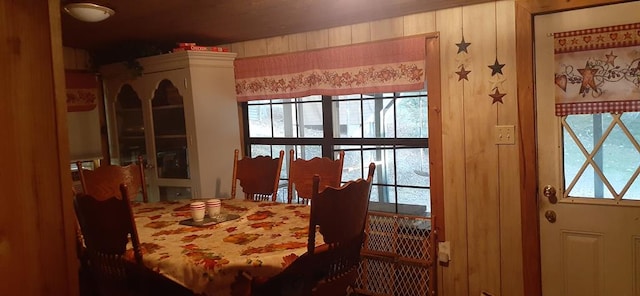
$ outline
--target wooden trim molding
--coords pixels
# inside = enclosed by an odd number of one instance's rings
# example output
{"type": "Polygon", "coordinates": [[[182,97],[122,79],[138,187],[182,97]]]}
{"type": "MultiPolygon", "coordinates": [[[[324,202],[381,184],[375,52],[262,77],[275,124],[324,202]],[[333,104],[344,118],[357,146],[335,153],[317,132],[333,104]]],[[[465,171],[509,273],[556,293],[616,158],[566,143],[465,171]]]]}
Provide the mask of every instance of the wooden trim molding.
{"type": "Polygon", "coordinates": [[[519,156],[520,165],[522,246],[524,293],[525,296],[541,295],[541,272],[540,241],[538,219],[537,188],[537,167],[535,131],[534,65],[533,56],[533,15],[524,7],[516,1],[516,32],[517,72],[518,110],[518,122],[521,149],[519,156]]]}
{"type": "Polygon", "coordinates": [[[608,4],[612,4],[626,2],[630,2],[630,0],[569,0],[565,1],[549,0],[516,0],[516,4],[533,15],[537,14],[555,12],[559,11],[583,8],[596,6],[608,4]]]}
{"type": "Polygon", "coordinates": [[[437,241],[445,241],[444,216],[444,193],[442,143],[441,82],[439,34],[431,34],[426,36],[425,45],[425,63],[428,99],[429,137],[430,181],[431,187],[430,191],[432,200],[432,213],[435,213],[432,217],[435,227],[437,241]]]}

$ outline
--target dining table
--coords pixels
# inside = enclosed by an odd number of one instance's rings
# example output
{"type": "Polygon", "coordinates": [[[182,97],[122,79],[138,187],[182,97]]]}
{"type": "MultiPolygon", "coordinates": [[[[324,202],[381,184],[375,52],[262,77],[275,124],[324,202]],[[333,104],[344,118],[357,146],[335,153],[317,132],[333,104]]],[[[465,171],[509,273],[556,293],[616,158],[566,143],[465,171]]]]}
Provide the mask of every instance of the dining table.
{"type": "MultiPolygon", "coordinates": [[[[236,219],[207,225],[187,225],[191,218],[190,203],[195,200],[164,201],[148,203],[133,203],[132,208],[145,266],[193,291],[195,295],[222,296],[230,295],[232,285],[239,274],[248,275],[252,277],[269,277],[278,273],[294,258],[306,252],[308,236],[310,207],[306,205],[280,203],[267,201],[259,202],[241,199],[221,199],[221,214],[236,219]]],[[[321,234],[317,232],[316,245],[323,244],[321,234]]]]}

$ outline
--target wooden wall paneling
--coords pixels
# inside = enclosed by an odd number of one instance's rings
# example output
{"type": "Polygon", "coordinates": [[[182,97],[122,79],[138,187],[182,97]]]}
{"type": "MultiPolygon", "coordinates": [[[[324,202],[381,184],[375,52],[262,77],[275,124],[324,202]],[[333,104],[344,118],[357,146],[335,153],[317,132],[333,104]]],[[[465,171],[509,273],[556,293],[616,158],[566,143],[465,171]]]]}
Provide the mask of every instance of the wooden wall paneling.
{"type": "Polygon", "coordinates": [[[352,36],[352,44],[359,43],[367,42],[371,41],[371,27],[370,23],[363,23],[359,24],[356,24],[351,26],[352,36]]]}
{"type": "Polygon", "coordinates": [[[404,33],[403,28],[403,17],[396,17],[398,18],[382,19],[384,20],[374,21],[370,23],[371,29],[371,41],[375,41],[395,38],[402,37],[404,33]]]}
{"type": "Polygon", "coordinates": [[[73,214],[66,120],[66,97],[64,93],[64,66],[60,27],[60,7],[57,1],[24,0],[26,1],[0,1],[0,36],[3,36],[4,46],[0,47],[0,54],[3,58],[3,65],[0,69],[0,87],[5,95],[0,102],[0,137],[5,140],[0,150],[4,157],[0,158],[0,184],[4,190],[0,214],[0,295],[78,295],[77,261],[75,257],[73,214]]]}
{"type": "MultiPolygon", "coordinates": [[[[51,171],[50,175],[43,178],[50,179],[53,194],[58,193],[58,200],[50,196],[46,190],[37,189],[41,196],[37,200],[50,199],[46,202],[40,202],[39,209],[48,213],[41,220],[38,230],[48,232],[47,235],[41,235],[42,242],[39,247],[40,252],[46,252],[52,241],[63,240],[64,252],[62,258],[48,258],[44,259],[49,265],[42,265],[41,270],[45,277],[49,278],[52,270],[60,270],[62,274],[58,276],[67,279],[58,283],[52,290],[45,288],[41,290],[45,292],[55,294],[73,296],[79,295],[79,284],[78,273],[79,263],[77,259],[76,238],[76,228],[77,224],[73,204],[73,197],[72,182],[69,164],[70,160],[69,153],[70,149],[68,135],[65,73],[64,72],[63,50],[60,14],[60,4],[48,2],[48,15],[50,39],[51,65],[53,76],[53,91],[44,90],[43,98],[54,93],[54,122],[56,140],[49,145],[42,145],[38,138],[32,143],[40,150],[34,154],[41,158],[35,163],[39,165],[47,163],[41,159],[50,159],[57,169],[57,172],[51,171]]],[[[83,59],[83,69],[87,69],[89,58],[87,51],[81,50],[83,59]]],[[[33,55],[37,56],[43,53],[35,46],[33,55]]],[[[44,108],[40,110],[46,114],[51,114],[51,109],[44,108]]],[[[48,253],[41,257],[56,256],[48,253]]],[[[51,122],[42,124],[46,126],[51,126],[51,122]]],[[[36,184],[40,181],[36,179],[36,184]]]]}
{"type": "Polygon", "coordinates": [[[537,190],[537,165],[535,129],[534,71],[532,14],[518,1],[515,6],[515,12],[517,21],[515,25],[516,35],[516,50],[517,58],[516,62],[517,76],[518,116],[518,144],[521,148],[519,155],[520,173],[520,187],[522,238],[523,274],[524,296],[541,296],[541,280],[540,243],[538,219],[537,190]]]}
{"type": "Polygon", "coordinates": [[[230,51],[235,53],[237,54],[237,58],[242,58],[246,57],[245,50],[245,42],[236,42],[238,43],[234,43],[230,44],[230,51]]]}
{"type": "Polygon", "coordinates": [[[331,47],[337,46],[348,45],[352,43],[351,32],[351,26],[342,26],[328,29],[328,45],[331,47]]]}
{"type": "Polygon", "coordinates": [[[322,30],[312,31],[307,33],[307,50],[324,48],[328,47],[328,29],[324,29],[322,30]]]}
{"type": "Polygon", "coordinates": [[[293,52],[306,50],[307,48],[307,37],[306,33],[299,33],[297,34],[293,34],[289,35],[289,52],[293,52]]]}
{"type": "Polygon", "coordinates": [[[269,55],[276,54],[286,53],[289,52],[289,36],[287,35],[285,36],[279,36],[266,39],[266,41],[267,51],[269,55]]]}
{"type": "Polygon", "coordinates": [[[465,163],[464,110],[463,90],[467,81],[459,81],[458,76],[455,72],[459,70],[457,62],[457,48],[454,43],[460,43],[462,22],[462,7],[436,11],[436,27],[440,34],[442,128],[443,172],[444,178],[443,183],[446,236],[451,245],[451,260],[447,266],[441,268],[442,285],[438,290],[440,295],[452,296],[469,295],[467,276],[468,259],[467,254],[467,220],[465,163]]]}
{"type": "Polygon", "coordinates": [[[576,0],[568,1],[546,0],[516,0],[517,3],[532,14],[547,13],[557,11],[581,8],[600,5],[607,4],[611,4],[625,2],[629,2],[629,0],[576,0]]]}
{"type": "Polygon", "coordinates": [[[471,70],[469,81],[464,83],[464,121],[465,171],[467,203],[467,229],[469,276],[469,295],[479,295],[483,290],[493,295],[500,295],[500,241],[498,159],[498,150],[492,137],[497,120],[497,110],[489,95],[491,92],[488,81],[491,77],[491,70],[488,65],[493,65],[496,55],[495,12],[494,2],[463,7],[463,28],[465,40],[471,44],[468,49],[470,56],[470,67],[466,70],[471,70]]]}
{"type": "MultiPolygon", "coordinates": [[[[499,208],[501,272],[501,295],[521,295],[524,291],[522,276],[523,272],[522,257],[522,244],[520,210],[520,165],[519,161],[520,142],[516,141],[516,145],[497,145],[498,151],[499,177],[499,208]]],[[[505,64],[502,77],[506,79],[499,88],[500,92],[507,94],[503,98],[503,104],[495,103],[498,113],[497,125],[515,125],[518,132],[518,106],[516,65],[515,28],[515,10],[513,1],[499,1],[495,3],[497,12],[496,19],[498,57],[500,62],[505,64]]],[[[516,132],[514,136],[518,139],[521,135],[516,132]]]]}
{"type": "Polygon", "coordinates": [[[427,12],[423,13],[415,14],[403,17],[404,36],[409,36],[436,32],[435,16],[435,12],[427,12]]]}
{"type": "Polygon", "coordinates": [[[245,41],[244,44],[245,56],[243,57],[252,57],[259,56],[268,55],[268,52],[266,39],[257,39],[259,40],[245,41]]]}

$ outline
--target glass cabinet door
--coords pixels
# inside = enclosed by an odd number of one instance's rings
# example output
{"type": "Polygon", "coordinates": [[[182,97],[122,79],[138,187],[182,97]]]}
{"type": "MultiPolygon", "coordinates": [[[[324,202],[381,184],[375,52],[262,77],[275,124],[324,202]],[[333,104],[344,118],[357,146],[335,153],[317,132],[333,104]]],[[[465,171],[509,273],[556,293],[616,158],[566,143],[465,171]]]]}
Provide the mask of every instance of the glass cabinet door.
{"type": "Polygon", "coordinates": [[[152,112],[154,131],[155,149],[155,153],[157,160],[157,173],[159,178],[189,179],[189,169],[186,131],[183,98],[173,84],[168,80],[162,80],[155,91],[152,101],[152,112]]]}
{"type": "Polygon", "coordinates": [[[188,141],[185,120],[183,97],[171,81],[167,79],[162,79],[158,85],[151,100],[152,118],[154,135],[153,135],[155,151],[157,176],[158,180],[160,200],[168,200],[192,197],[191,187],[184,186],[180,186],[176,179],[190,179],[190,175],[188,141]],[[165,182],[159,181],[165,178],[165,182]]]}
{"type": "Polygon", "coordinates": [[[136,92],[129,84],[123,85],[118,93],[115,105],[116,120],[119,158],[120,165],[127,165],[136,162],[138,155],[142,155],[145,162],[147,161],[146,153],[145,132],[143,116],[142,103],[136,92]]]}

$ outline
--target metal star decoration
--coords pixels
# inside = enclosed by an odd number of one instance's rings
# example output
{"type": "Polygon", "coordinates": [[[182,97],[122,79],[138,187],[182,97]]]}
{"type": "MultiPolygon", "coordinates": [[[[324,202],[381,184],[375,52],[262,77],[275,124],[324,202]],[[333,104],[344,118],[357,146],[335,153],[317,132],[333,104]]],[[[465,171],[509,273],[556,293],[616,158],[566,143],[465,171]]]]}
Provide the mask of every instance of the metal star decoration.
{"type": "Polygon", "coordinates": [[[456,53],[460,53],[463,52],[468,53],[467,48],[472,44],[470,43],[465,42],[464,35],[460,43],[456,43],[457,48],[458,46],[458,52],[456,53]]]}
{"type": "Polygon", "coordinates": [[[463,79],[464,79],[468,81],[468,75],[471,71],[466,71],[463,64],[461,67],[461,70],[456,72],[459,76],[458,82],[459,81],[463,79]]]}
{"type": "Polygon", "coordinates": [[[493,70],[491,75],[493,76],[499,73],[499,74],[503,74],[502,72],[502,68],[506,65],[504,64],[500,64],[497,59],[497,56],[493,65],[489,65],[488,67],[493,70]]]}
{"type": "Polygon", "coordinates": [[[489,94],[489,96],[493,98],[492,104],[498,102],[502,104],[503,104],[502,98],[507,94],[505,93],[500,93],[498,89],[496,88],[494,93],[493,94],[489,94]]]}

